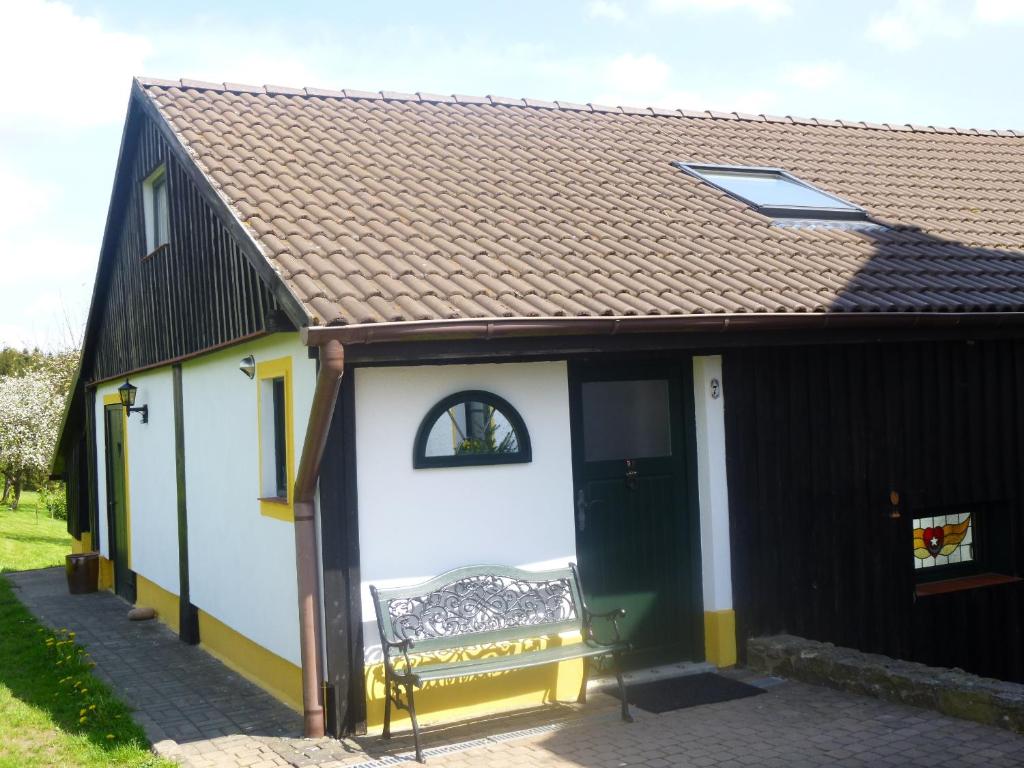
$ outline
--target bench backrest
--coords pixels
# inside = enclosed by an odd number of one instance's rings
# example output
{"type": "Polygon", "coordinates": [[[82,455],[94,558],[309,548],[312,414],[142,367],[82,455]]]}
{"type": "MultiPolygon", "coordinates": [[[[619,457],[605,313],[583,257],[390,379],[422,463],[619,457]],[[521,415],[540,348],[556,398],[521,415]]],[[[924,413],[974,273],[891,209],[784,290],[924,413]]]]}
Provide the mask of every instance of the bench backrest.
{"type": "Polygon", "coordinates": [[[451,570],[428,581],[413,586],[383,589],[370,586],[382,639],[394,643],[410,638],[414,643],[416,652],[426,652],[537,637],[582,629],[583,606],[578,577],[574,567],[544,571],[528,571],[510,567],[480,565],[451,570]]]}

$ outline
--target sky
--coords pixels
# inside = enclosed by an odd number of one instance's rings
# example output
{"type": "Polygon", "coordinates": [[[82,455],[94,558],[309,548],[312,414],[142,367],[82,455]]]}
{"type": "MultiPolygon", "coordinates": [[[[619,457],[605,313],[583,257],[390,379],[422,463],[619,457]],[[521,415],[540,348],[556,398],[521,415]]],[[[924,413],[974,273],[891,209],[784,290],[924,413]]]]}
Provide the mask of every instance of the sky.
{"type": "Polygon", "coordinates": [[[945,126],[1024,129],[1024,0],[579,0],[327,2],[240,0],[163,2],[0,0],[0,345],[59,348],[80,340],[88,309],[132,76],[139,75],[259,84],[524,97],[598,104],[702,109],[945,126]]]}

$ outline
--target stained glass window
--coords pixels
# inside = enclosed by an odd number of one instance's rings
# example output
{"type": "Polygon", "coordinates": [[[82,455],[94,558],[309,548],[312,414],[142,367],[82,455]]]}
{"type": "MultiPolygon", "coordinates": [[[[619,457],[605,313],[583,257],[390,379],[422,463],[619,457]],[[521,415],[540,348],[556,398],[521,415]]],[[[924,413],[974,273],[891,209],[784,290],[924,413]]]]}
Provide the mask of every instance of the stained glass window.
{"type": "Polygon", "coordinates": [[[973,515],[969,513],[956,513],[917,518],[913,520],[913,529],[915,568],[920,569],[970,562],[974,560],[973,535],[973,515]]]}

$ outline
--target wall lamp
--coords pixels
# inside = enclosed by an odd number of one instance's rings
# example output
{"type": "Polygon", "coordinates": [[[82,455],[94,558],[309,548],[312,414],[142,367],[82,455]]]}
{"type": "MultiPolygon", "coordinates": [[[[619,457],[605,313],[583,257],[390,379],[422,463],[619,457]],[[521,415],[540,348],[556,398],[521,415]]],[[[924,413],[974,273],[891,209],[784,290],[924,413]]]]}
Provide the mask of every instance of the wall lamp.
{"type": "Polygon", "coordinates": [[[148,405],[143,405],[140,407],[134,407],[137,389],[127,378],[125,383],[118,388],[118,392],[122,406],[126,409],[126,416],[130,417],[131,413],[136,412],[141,413],[141,422],[144,424],[148,423],[148,405]]]}
{"type": "Polygon", "coordinates": [[[239,370],[250,379],[254,378],[256,370],[256,362],[253,355],[249,355],[241,360],[239,364],[239,370]]]}

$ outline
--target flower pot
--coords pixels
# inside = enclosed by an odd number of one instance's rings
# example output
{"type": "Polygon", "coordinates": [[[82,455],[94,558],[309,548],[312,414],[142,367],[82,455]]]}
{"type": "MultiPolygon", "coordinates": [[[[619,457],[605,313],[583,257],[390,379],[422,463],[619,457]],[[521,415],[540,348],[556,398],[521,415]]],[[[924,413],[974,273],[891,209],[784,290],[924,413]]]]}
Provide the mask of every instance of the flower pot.
{"type": "Polygon", "coordinates": [[[85,552],[87,553],[71,554],[66,556],[66,574],[70,594],[83,594],[97,591],[99,567],[99,554],[95,552],[85,552]]]}

